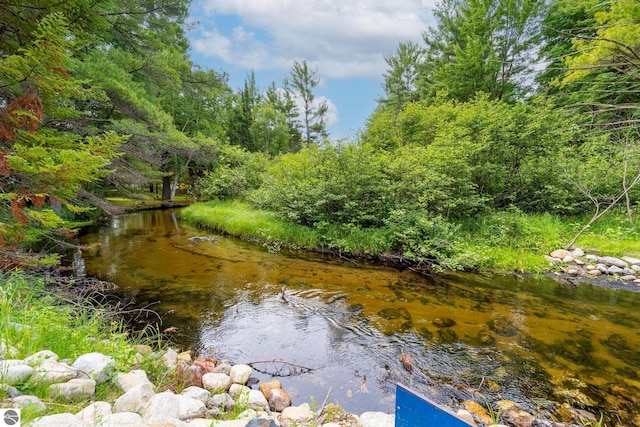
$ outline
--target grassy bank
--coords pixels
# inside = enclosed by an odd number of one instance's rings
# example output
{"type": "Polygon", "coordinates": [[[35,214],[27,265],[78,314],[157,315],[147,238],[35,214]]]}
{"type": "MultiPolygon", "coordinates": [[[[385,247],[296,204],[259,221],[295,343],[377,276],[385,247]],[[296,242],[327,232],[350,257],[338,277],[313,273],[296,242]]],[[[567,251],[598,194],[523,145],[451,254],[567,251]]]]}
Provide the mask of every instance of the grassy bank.
{"type": "MultiPolygon", "coordinates": [[[[549,265],[544,256],[553,250],[564,246],[587,221],[587,217],[573,218],[562,218],[548,214],[528,215],[515,210],[489,213],[481,217],[450,225],[449,234],[443,234],[442,243],[431,243],[433,247],[446,246],[446,251],[438,250],[438,262],[446,268],[537,273],[548,270],[549,265]]],[[[406,230],[383,228],[370,229],[324,224],[317,228],[305,227],[277,217],[274,213],[254,209],[245,202],[216,202],[196,203],[181,211],[182,218],[196,226],[254,240],[270,246],[332,251],[339,253],[358,255],[386,255],[411,259],[415,254],[414,246],[404,250],[397,245],[400,238],[413,239],[413,224],[408,225],[406,230]]],[[[603,254],[615,256],[627,255],[640,256],[640,225],[630,226],[628,221],[622,213],[613,213],[593,225],[577,242],[577,246],[598,250],[603,254]]],[[[425,258],[416,257],[416,263],[425,258]]]]}
{"type": "MultiPolygon", "coordinates": [[[[50,350],[57,354],[60,360],[68,359],[73,360],[86,353],[99,352],[113,357],[118,371],[127,372],[137,367],[142,367],[161,384],[168,371],[159,360],[136,358],[136,344],[153,344],[157,347],[161,345],[157,334],[150,330],[148,334],[142,334],[134,339],[128,334],[120,316],[104,307],[98,307],[77,301],[73,302],[59,294],[59,288],[48,285],[46,279],[17,271],[12,272],[0,272],[0,347],[6,351],[5,359],[21,359],[42,350],[50,350]],[[18,350],[13,355],[8,349],[10,345],[18,350]]],[[[77,402],[59,401],[49,398],[47,384],[32,383],[28,379],[26,383],[18,386],[21,392],[36,395],[47,405],[47,414],[69,411],[70,407],[80,409],[87,402],[77,402]]],[[[97,400],[106,399],[118,393],[115,384],[109,382],[98,385],[96,392],[97,400]]],[[[23,421],[42,415],[23,410],[23,421]]],[[[4,398],[6,392],[3,388],[0,392],[0,397],[4,398]]]]}

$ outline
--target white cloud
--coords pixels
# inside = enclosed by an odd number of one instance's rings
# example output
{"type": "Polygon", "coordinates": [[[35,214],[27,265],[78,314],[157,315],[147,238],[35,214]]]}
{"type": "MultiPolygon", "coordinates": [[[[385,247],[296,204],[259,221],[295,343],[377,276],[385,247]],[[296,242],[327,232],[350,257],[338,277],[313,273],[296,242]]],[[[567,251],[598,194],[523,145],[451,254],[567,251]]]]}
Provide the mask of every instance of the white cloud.
{"type": "Polygon", "coordinates": [[[359,0],[355,1],[335,0],[203,0],[193,3],[193,19],[200,21],[200,28],[192,37],[192,46],[199,54],[218,58],[229,64],[257,70],[289,70],[294,60],[307,60],[311,66],[317,66],[319,75],[332,78],[368,77],[380,77],[387,67],[382,55],[394,53],[399,42],[409,40],[419,40],[429,24],[433,0],[359,0]],[[230,17],[237,17],[236,25],[222,30],[221,25],[230,17]]]}

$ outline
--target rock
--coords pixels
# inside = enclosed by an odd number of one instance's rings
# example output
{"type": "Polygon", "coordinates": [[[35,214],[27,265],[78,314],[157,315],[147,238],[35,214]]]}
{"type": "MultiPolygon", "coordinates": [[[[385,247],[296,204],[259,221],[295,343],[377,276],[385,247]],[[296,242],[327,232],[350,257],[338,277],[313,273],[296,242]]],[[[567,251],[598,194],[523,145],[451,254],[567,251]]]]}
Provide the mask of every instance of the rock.
{"type": "Polygon", "coordinates": [[[629,264],[634,265],[640,265],[640,259],[627,256],[623,256],[621,259],[629,264]]]}
{"type": "Polygon", "coordinates": [[[636,278],[636,276],[634,275],[625,275],[621,277],[620,276],[620,280],[626,282],[631,282],[635,280],[636,278]]]}
{"type": "Polygon", "coordinates": [[[178,419],[184,415],[202,411],[206,409],[204,403],[198,400],[175,394],[172,392],[168,391],[154,395],[149,401],[147,406],[143,409],[142,414],[143,421],[148,424],[161,424],[168,421],[178,419]]]}
{"type": "Polygon", "coordinates": [[[214,372],[214,370],[217,364],[217,360],[216,359],[208,358],[197,358],[193,363],[193,365],[199,366],[203,374],[214,372]]]}
{"type": "Polygon", "coordinates": [[[596,269],[602,273],[605,274],[607,274],[608,266],[604,264],[600,263],[599,263],[597,264],[596,265],[596,269]]]}
{"type": "Polygon", "coordinates": [[[183,390],[180,394],[184,396],[199,400],[204,401],[211,397],[211,393],[207,390],[200,387],[192,386],[183,390]]]}
{"type": "Polygon", "coordinates": [[[1,358],[12,357],[16,357],[19,353],[19,352],[16,348],[12,346],[5,340],[0,340],[0,360],[1,358]]]}
{"type": "Polygon", "coordinates": [[[503,400],[496,403],[500,411],[500,418],[506,422],[509,425],[516,427],[530,427],[533,419],[533,416],[519,407],[519,405],[514,402],[503,400]]]}
{"type": "Polygon", "coordinates": [[[445,328],[454,326],[456,324],[455,320],[448,318],[437,318],[433,320],[433,324],[438,328],[445,328]]]}
{"type": "Polygon", "coordinates": [[[566,250],[562,249],[557,249],[559,250],[554,250],[554,251],[550,253],[550,255],[552,258],[556,258],[561,260],[568,256],[570,256],[573,254],[572,253],[566,250]]]}
{"type": "Polygon", "coordinates": [[[5,384],[0,384],[0,391],[3,391],[8,396],[13,398],[15,397],[22,396],[22,393],[16,388],[12,386],[5,384]]]}
{"type": "Polygon", "coordinates": [[[462,419],[472,426],[477,426],[477,425],[471,413],[467,410],[461,409],[456,412],[457,417],[461,418],[462,419]]]}
{"type": "Polygon", "coordinates": [[[44,350],[36,353],[24,359],[25,364],[33,367],[41,364],[46,361],[55,362],[59,361],[59,356],[55,353],[49,350],[44,350]]]}
{"type": "Polygon", "coordinates": [[[627,275],[635,275],[636,273],[637,272],[630,268],[624,268],[623,271],[624,274],[627,275]]]}
{"type": "Polygon", "coordinates": [[[590,270],[586,273],[588,274],[597,277],[601,276],[603,273],[599,270],[595,269],[594,270],[590,270]]]}
{"type": "Polygon", "coordinates": [[[176,366],[178,359],[178,353],[173,349],[169,349],[163,356],[163,361],[165,365],[166,366],[170,368],[176,366]]]}
{"type": "Polygon", "coordinates": [[[303,421],[311,419],[314,415],[307,403],[301,405],[296,407],[289,407],[284,409],[281,414],[281,417],[286,420],[297,422],[303,421]]]}
{"type": "Polygon", "coordinates": [[[231,366],[228,361],[224,360],[223,361],[216,365],[216,366],[212,372],[215,373],[223,373],[227,375],[229,375],[230,374],[231,366]]]}
{"type": "Polygon", "coordinates": [[[581,259],[576,258],[575,261],[574,259],[575,264],[580,266],[585,265],[585,261],[584,261],[581,259]]]}
{"type": "Polygon", "coordinates": [[[64,414],[59,414],[40,417],[32,421],[30,425],[32,427],[85,427],[85,425],[76,419],[75,415],[68,413],[62,413],[64,414]]]}
{"type": "Polygon", "coordinates": [[[591,264],[585,266],[585,269],[589,271],[596,270],[596,266],[595,266],[591,264]]]}
{"type": "Polygon", "coordinates": [[[258,418],[258,412],[250,408],[247,408],[237,416],[238,421],[239,420],[250,420],[256,418],[258,418]]]}
{"type": "Polygon", "coordinates": [[[109,427],[115,427],[120,426],[125,427],[132,426],[136,427],[140,427],[144,426],[142,418],[138,413],[132,412],[120,412],[118,413],[114,413],[108,416],[103,420],[104,424],[97,424],[100,426],[105,425],[109,427]]]}
{"type": "Polygon", "coordinates": [[[89,353],[80,356],[71,366],[80,373],[80,377],[84,373],[90,378],[95,380],[99,385],[110,379],[115,367],[115,362],[113,358],[100,353],[89,353]]]}
{"type": "Polygon", "coordinates": [[[610,257],[606,256],[608,257],[600,257],[598,258],[598,262],[610,266],[615,266],[621,268],[627,268],[628,264],[624,261],[618,258],[610,257]]]}
{"type": "Polygon", "coordinates": [[[224,412],[228,411],[235,406],[235,402],[231,395],[227,393],[223,393],[219,394],[216,394],[207,400],[207,407],[219,408],[219,409],[224,412]]]}
{"type": "Polygon", "coordinates": [[[23,395],[12,398],[12,406],[18,408],[24,409],[28,409],[36,413],[40,413],[46,411],[46,406],[38,397],[30,395],[23,395]]]}
{"type": "Polygon", "coordinates": [[[152,385],[145,371],[141,370],[134,370],[128,373],[117,373],[115,377],[115,384],[125,393],[131,389],[136,387],[142,384],[148,384],[152,385]]]}
{"type": "Polygon", "coordinates": [[[141,354],[144,355],[153,353],[153,350],[151,346],[147,345],[135,345],[134,348],[136,352],[141,354]]]}
{"type": "Polygon", "coordinates": [[[568,255],[562,259],[562,262],[567,264],[572,263],[575,261],[575,257],[572,256],[572,255],[568,255]]]}
{"type": "Polygon", "coordinates": [[[598,262],[598,258],[600,258],[596,255],[590,254],[587,254],[585,257],[586,259],[594,262],[598,262]]]}
{"type": "Polygon", "coordinates": [[[229,389],[228,393],[234,398],[232,399],[238,400],[243,394],[247,394],[248,396],[248,392],[251,390],[249,387],[239,384],[232,384],[229,389]]]}
{"type": "Polygon", "coordinates": [[[249,365],[238,364],[231,367],[229,376],[230,376],[232,383],[245,385],[247,383],[250,377],[253,370],[249,365]]]}
{"type": "Polygon", "coordinates": [[[273,419],[260,418],[256,418],[251,420],[247,423],[245,427],[279,427],[273,419]]]}
{"type": "Polygon", "coordinates": [[[633,271],[637,273],[638,272],[640,272],[640,265],[635,264],[630,267],[633,271]]]}
{"type": "Polygon", "coordinates": [[[617,266],[613,265],[607,268],[607,274],[623,274],[624,272],[624,270],[617,266]]]}
{"type": "Polygon", "coordinates": [[[568,268],[566,271],[566,273],[573,276],[577,276],[579,274],[579,270],[576,268],[568,268]]]}
{"type": "Polygon", "coordinates": [[[248,395],[248,399],[247,403],[249,407],[255,410],[263,410],[265,411],[269,410],[269,404],[267,400],[263,394],[258,390],[250,390],[248,395]]]}
{"type": "Polygon", "coordinates": [[[68,365],[63,363],[52,361],[43,361],[36,369],[32,376],[32,379],[37,382],[59,383],[67,381],[76,377],[78,372],[68,365]]]}
{"type": "Polygon", "coordinates": [[[178,354],[177,358],[178,360],[182,360],[186,362],[192,362],[191,351],[185,351],[183,352],[178,354]]]}
{"type": "Polygon", "coordinates": [[[115,400],[113,407],[113,412],[141,412],[143,409],[154,395],[153,387],[150,382],[146,383],[143,382],[125,392],[125,393],[115,400]]]}
{"type": "Polygon", "coordinates": [[[462,407],[469,411],[478,421],[484,424],[489,425],[493,425],[493,421],[487,410],[484,406],[477,402],[472,400],[467,400],[462,403],[462,407]]]}
{"type": "Polygon", "coordinates": [[[558,262],[561,262],[561,260],[556,258],[551,257],[547,255],[543,256],[549,261],[551,267],[552,266],[557,266],[558,262]]]}
{"type": "Polygon", "coordinates": [[[0,370],[0,380],[4,383],[9,385],[13,385],[20,384],[26,381],[34,373],[34,369],[30,366],[26,365],[16,365],[14,366],[2,367],[0,370]]]}
{"type": "Polygon", "coordinates": [[[356,426],[359,427],[394,427],[395,422],[395,418],[393,414],[389,414],[381,412],[364,412],[358,419],[356,426]]]}
{"type": "Polygon", "coordinates": [[[96,381],[92,379],[82,378],[74,378],[65,383],[60,383],[49,386],[48,391],[50,397],[55,398],[62,398],[66,400],[77,400],[88,399],[95,393],[96,385],[96,381]]]}
{"type": "Polygon", "coordinates": [[[572,255],[575,257],[582,257],[585,255],[584,251],[580,248],[576,248],[572,251],[572,255]]]}
{"type": "Polygon", "coordinates": [[[504,317],[499,317],[489,321],[488,325],[491,330],[502,336],[506,337],[510,337],[515,335],[519,332],[517,327],[514,324],[510,318],[504,317]]]}
{"type": "Polygon", "coordinates": [[[270,380],[272,381],[265,382],[260,385],[259,389],[267,399],[269,395],[272,389],[281,389],[282,387],[281,382],[277,380],[270,380]]]}
{"type": "Polygon", "coordinates": [[[92,403],[88,406],[76,414],[75,413],[75,417],[81,422],[86,425],[95,426],[93,425],[98,425],[106,420],[106,418],[112,415],[112,410],[111,405],[107,402],[100,401],[92,403]]]}
{"type": "Polygon", "coordinates": [[[292,402],[290,397],[282,388],[271,389],[268,399],[269,408],[273,411],[278,412],[282,412],[285,408],[290,407],[292,402]]]}
{"type": "Polygon", "coordinates": [[[214,394],[223,391],[225,392],[228,391],[232,383],[230,376],[223,373],[208,373],[202,376],[203,387],[209,391],[214,394]]]}

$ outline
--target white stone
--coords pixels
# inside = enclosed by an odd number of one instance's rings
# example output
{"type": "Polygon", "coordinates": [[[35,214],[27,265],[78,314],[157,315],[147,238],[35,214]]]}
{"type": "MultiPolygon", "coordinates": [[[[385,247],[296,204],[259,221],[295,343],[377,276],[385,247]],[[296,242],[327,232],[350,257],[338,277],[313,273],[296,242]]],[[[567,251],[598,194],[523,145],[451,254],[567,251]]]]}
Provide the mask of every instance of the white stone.
{"type": "Polygon", "coordinates": [[[194,386],[189,387],[184,389],[180,394],[184,396],[203,401],[206,401],[210,396],[211,398],[211,393],[207,390],[203,388],[194,386]]]}
{"type": "MultiPolygon", "coordinates": [[[[221,421],[209,419],[197,418],[191,420],[187,423],[189,427],[212,427],[212,426],[216,427],[225,426],[228,421],[221,421]]],[[[244,424],[234,424],[240,427],[244,427],[244,424]]],[[[246,424],[246,421],[242,421],[242,422],[246,424]]]]}
{"type": "Polygon", "coordinates": [[[620,279],[621,281],[630,282],[634,281],[636,278],[636,276],[634,275],[627,275],[620,277],[620,279]]]}
{"type": "Polygon", "coordinates": [[[596,266],[596,269],[602,273],[605,274],[607,273],[608,267],[607,265],[600,263],[599,262],[596,266]]]}
{"type": "Polygon", "coordinates": [[[85,427],[85,425],[76,419],[74,415],[70,413],[62,413],[64,414],[59,414],[40,417],[32,421],[30,425],[32,427],[85,427]]]}
{"type": "Polygon", "coordinates": [[[91,379],[83,378],[74,378],[65,383],[52,384],[48,389],[49,396],[53,398],[60,397],[68,400],[85,399],[90,398],[95,393],[96,381],[91,379]]]}
{"type": "Polygon", "coordinates": [[[296,407],[294,406],[285,408],[281,414],[282,418],[287,420],[294,421],[302,421],[307,420],[313,417],[314,415],[307,403],[305,403],[296,407]]]}
{"type": "Polygon", "coordinates": [[[28,408],[36,413],[44,412],[46,410],[46,406],[38,397],[30,395],[23,395],[12,398],[12,403],[13,407],[24,409],[28,408]]]}
{"type": "Polygon", "coordinates": [[[395,418],[393,414],[389,414],[381,412],[366,412],[358,417],[357,427],[394,427],[395,422],[395,418]]]}
{"type": "Polygon", "coordinates": [[[229,390],[232,383],[230,376],[223,373],[207,373],[202,376],[202,380],[204,388],[215,394],[215,393],[229,390]]]}
{"type": "Polygon", "coordinates": [[[213,407],[221,409],[222,412],[226,412],[235,406],[235,402],[233,398],[227,393],[223,393],[219,394],[215,394],[209,399],[208,404],[213,407]]]}
{"type": "Polygon", "coordinates": [[[246,384],[250,377],[253,370],[251,366],[246,365],[242,364],[238,364],[231,367],[229,376],[230,376],[232,383],[238,384],[242,384],[242,385],[246,384]]]}
{"type": "Polygon", "coordinates": [[[82,355],[72,364],[72,368],[76,369],[79,373],[79,376],[85,375],[89,378],[94,379],[99,385],[109,380],[115,368],[115,362],[113,358],[100,353],[88,353],[82,355]]]}
{"type": "Polygon", "coordinates": [[[232,384],[229,389],[228,393],[232,396],[233,399],[237,399],[243,394],[248,394],[248,393],[251,389],[248,387],[244,385],[238,384],[232,384]]]}
{"type": "Polygon", "coordinates": [[[203,402],[173,393],[168,391],[156,394],[150,400],[148,404],[142,412],[143,421],[148,424],[160,424],[178,419],[183,415],[201,411],[206,408],[203,402]]]}
{"type": "Polygon", "coordinates": [[[142,383],[130,389],[114,401],[113,411],[114,413],[123,412],[141,412],[150,400],[155,394],[151,383],[142,383]]]}
{"type": "Polygon", "coordinates": [[[575,257],[582,257],[586,254],[584,252],[581,248],[577,248],[572,251],[572,255],[575,257]]]}
{"type": "Polygon", "coordinates": [[[44,350],[36,353],[26,358],[25,358],[24,362],[29,365],[33,367],[41,364],[48,361],[56,362],[59,360],[59,356],[55,353],[49,350],[44,350]]]}
{"type": "Polygon", "coordinates": [[[562,260],[563,263],[572,263],[576,260],[575,259],[572,255],[565,256],[562,260]]]}
{"type": "Polygon", "coordinates": [[[590,264],[585,266],[586,270],[592,271],[590,270],[596,270],[596,266],[590,264]]]}
{"type": "Polygon", "coordinates": [[[111,405],[107,402],[101,401],[97,401],[99,402],[94,402],[79,412],[75,414],[75,417],[81,422],[86,425],[94,426],[95,425],[99,425],[107,419],[112,413],[112,409],[111,405]]]}
{"type": "Polygon", "coordinates": [[[99,424],[100,427],[107,426],[118,426],[127,427],[132,426],[136,427],[145,425],[143,422],[142,418],[138,413],[132,412],[120,412],[118,413],[114,413],[110,415],[104,420],[104,424],[99,424]]]}
{"type": "Polygon", "coordinates": [[[603,273],[599,270],[595,269],[597,270],[589,270],[588,273],[590,275],[597,277],[602,275],[603,273]]]}
{"type": "Polygon", "coordinates": [[[624,256],[623,255],[622,260],[632,265],[640,265],[640,259],[627,256],[624,256]]]}
{"type": "Polygon", "coordinates": [[[627,268],[628,264],[624,261],[618,258],[612,257],[599,257],[598,260],[600,263],[605,264],[609,266],[615,266],[621,268],[627,268]]]}
{"type": "Polygon", "coordinates": [[[76,378],[77,374],[76,370],[75,370],[68,365],[63,363],[52,361],[44,361],[36,368],[32,378],[37,382],[43,382],[58,383],[67,381],[71,379],[76,378]]]}
{"type": "Polygon", "coordinates": [[[610,274],[620,274],[624,273],[624,270],[618,266],[612,265],[607,269],[607,273],[610,274]]]}
{"type": "Polygon", "coordinates": [[[238,421],[239,420],[250,420],[259,417],[258,412],[250,408],[247,408],[237,416],[238,421]]]}
{"type": "Polygon", "coordinates": [[[575,259],[575,264],[580,265],[584,265],[585,263],[586,262],[581,259],[575,259]]]}
{"type": "Polygon", "coordinates": [[[25,365],[18,365],[14,366],[10,366],[5,369],[0,370],[0,381],[6,384],[10,385],[14,385],[22,383],[26,381],[34,373],[34,369],[32,367],[25,365]]]}
{"type": "Polygon", "coordinates": [[[5,340],[1,340],[0,343],[0,358],[12,357],[16,357],[19,353],[19,352],[15,347],[11,345],[5,340]]]}
{"type": "Polygon", "coordinates": [[[115,384],[125,393],[131,389],[136,387],[142,384],[151,384],[145,371],[143,370],[134,370],[128,373],[117,373],[115,377],[115,384]]]}
{"type": "Polygon", "coordinates": [[[640,272],[640,265],[635,264],[631,266],[631,269],[635,272],[640,272]]]}
{"type": "Polygon", "coordinates": [[[269,410],[269,406],[268,402],[263,393],[258,390],[250,390],[248,396],[248,406],[253,409],[258,410],[265,410],[265,411],[269,410]]]}
{"type": "Polygon", "coordinates": [[[169,349],[163,356],[163,361],[166,367],[173,367],[177,365],[178,357],[178,352],[173,349],[169,349]]]}
{"type": "Polygon", "coordinates": [[[472,426],[475,426],[476,424],[472,414],[467,410],[463,409],[459,409],[456,413],[457,416],[462,419],[468,423],[472,426]]]}

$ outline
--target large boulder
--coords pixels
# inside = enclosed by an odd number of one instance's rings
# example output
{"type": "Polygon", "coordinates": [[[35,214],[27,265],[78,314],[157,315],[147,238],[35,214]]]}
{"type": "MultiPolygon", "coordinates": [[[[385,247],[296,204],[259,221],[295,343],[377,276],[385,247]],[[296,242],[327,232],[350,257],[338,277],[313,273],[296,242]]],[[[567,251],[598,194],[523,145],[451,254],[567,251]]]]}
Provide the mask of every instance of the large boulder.
{"type": "Polygon", "coordinates": [[[112,409],[111,405],[107,402],[101,401],[97,401],[99,402],[94,402],[79,412],[75,414],[75,417],[81,422],[86,425],[98,425],[102,422],[108,417],[112,414],[112,409]]]}
{"type": "Polygon", "coordinates": [[[56,383],[64,382],[77,377],[77,371],[68,365],[67,364],[53,361],[45,361],[35,368],[35,371],[32,376],[32,379],[37,382],[56,383]]]}
{"type": "Polygon", "coordinates": [[[109,380],[115,368],[115,360],[111,357],[98,352],[94,353],[90,353],[82,355],[76,359],[76,361],[72,364],[72,368],[76,369],[79,373],[84,374],[89,378],[94,379],[99,384],[103,383],[109,380]]]}
{"type": "Polygon", "coordinates": [[[230,376],[232,383],[245,385],[248,381],[250,377],[253,370],[250,366],[242,364],[238,364],[231,367],[229,376],[230,376]]]}
{"type": "Polygon", "coordinates": [[[357,427],[393,427],[395,423],[395,418],[393,414],[389,414],[381,412],[364,412],[359,418],[357,423],[357,427]]]}
{"type": "Polygon", "coordinates": [[[232,383],[231,378],[229,375],[222,373],[208,373],[202,376],[203,387],[208,390],[213,394],[228,391],[232,383]]]}
{"type": "Polygon", "coordinates": [[[125,393],[131,389],[137,387],[141,384],[151,384],[145,371],[143,370],[134,370],[128,373],[117,373],[115,377],[115,384],[125,393]]]}
{"type": "Polygon", "coordinates": [[[143,382],[132,388],[115,400],[113,408],[113,412],[141,412],[150,400],[155,394],[151,383],[143,382]]]}
{"type": "Polygon", "coordinates": [[[75,378],[63,383],[53,384],[48,388],[49,396],[52,398],[61,398],[68,401],[77,400],[88,399],[95,393],[96,385],[96,380],[85,378],[75,378]]]}

